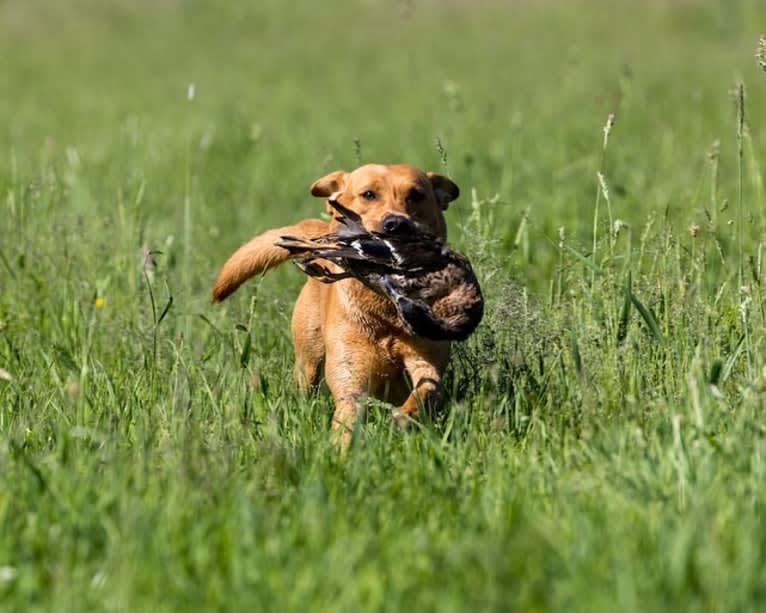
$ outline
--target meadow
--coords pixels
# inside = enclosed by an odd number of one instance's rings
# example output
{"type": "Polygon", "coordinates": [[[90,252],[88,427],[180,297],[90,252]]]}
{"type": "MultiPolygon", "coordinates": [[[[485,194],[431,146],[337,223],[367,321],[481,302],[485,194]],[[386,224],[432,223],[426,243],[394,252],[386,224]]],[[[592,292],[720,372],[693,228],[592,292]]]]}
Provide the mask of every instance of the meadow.
{"type": "Polygon", "coordinates": [[[766,599],[766,230],[766,57],[755,57],[766,9],[762,0],[729,1],[331,0],[322,3],[88,0],[23,2],[0,2],[0,494],[0,611],[407,611],[756,611],[766,599]],[[449,174],[463,190],[448,212],[451,245],[470,256],[488,299],[485,321],[473,337],[455,349],[444,408],[404,434],[392,425],[387,404],[373,403],[348,457],[338,455],[328,434],[332,404],[326,390],[304,398],[293,387],[289,317],[303,277],[290,265],[251,282],[223,305],[210,305],[210,285],[232,249],[262,230],[319,214],[322,204],[308,195],[310,182],[327,172],[372,161],[408,163],[449,174]]]}

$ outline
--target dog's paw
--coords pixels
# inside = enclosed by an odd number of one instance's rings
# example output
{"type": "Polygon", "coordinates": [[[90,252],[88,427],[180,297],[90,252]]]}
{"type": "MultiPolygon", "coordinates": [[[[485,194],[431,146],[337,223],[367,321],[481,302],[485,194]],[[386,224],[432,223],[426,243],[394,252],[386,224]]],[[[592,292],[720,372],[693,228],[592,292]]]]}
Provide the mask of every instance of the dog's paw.
{"type": "Polygon", "coordinates": [[[404,431],[408,430],[415,421],[414,416],[409,414],[409,413],[400,409],[394,409],[392,412],[392,418],[394,422],[400,429],[404,431]]]}

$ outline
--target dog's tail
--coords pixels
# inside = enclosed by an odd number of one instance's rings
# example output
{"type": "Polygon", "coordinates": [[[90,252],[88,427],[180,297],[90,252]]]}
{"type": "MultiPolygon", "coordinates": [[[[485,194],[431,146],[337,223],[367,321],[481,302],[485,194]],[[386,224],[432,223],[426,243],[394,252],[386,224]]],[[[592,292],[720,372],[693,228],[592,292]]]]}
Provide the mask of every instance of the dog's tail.
{"type": "Polygon", "coordinates": [[[236,250],[224,265],[217,278],[212,291],[212,298],[214,302],[222,301],[236,290],[244,282],[254,276],[279,265],[293,257],[287,249],[274,245],[285,235],[299,236],[309,238],[313,238],[327,234],[330,230],[329,223],[319,219],[308,219],[291,226],[270,230],[256,237],[236,250]]]}

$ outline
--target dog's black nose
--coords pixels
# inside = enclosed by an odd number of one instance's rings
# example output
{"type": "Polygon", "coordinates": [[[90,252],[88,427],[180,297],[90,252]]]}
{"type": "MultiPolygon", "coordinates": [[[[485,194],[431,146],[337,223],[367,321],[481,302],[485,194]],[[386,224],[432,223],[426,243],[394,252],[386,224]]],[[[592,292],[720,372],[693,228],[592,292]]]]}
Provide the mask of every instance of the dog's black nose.
{"type": "Polygon", "coordinates": [[[415,232],[415,226],[413,222],[406,217],[399,215],[387,215],[383,221],[383,229],[385,233],[392,234],[403,234],[415,232]]]}

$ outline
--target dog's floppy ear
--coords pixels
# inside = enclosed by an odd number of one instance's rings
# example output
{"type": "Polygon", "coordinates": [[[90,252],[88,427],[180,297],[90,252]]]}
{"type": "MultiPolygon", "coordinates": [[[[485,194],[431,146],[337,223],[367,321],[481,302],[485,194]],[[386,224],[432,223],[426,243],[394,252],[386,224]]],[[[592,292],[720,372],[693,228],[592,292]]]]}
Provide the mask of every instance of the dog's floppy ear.
{"type": "Polygon", "coordinates": [[[459,187],[451,180],[446,176],[431,172],[427,172],[427,176],[431,183],[436,197],[442,209],[447,210],[449,203],[458,198],[460,194],[459,187]]]}
{"type": "Polygon", "coordinates": [[[346,171],[338,170],[327,175],[315,181],[310,188],[310,192],[313,196],[320,197],[330,197],[331,195],[343,190],[345,187],[347,175],[346,171]]]}

